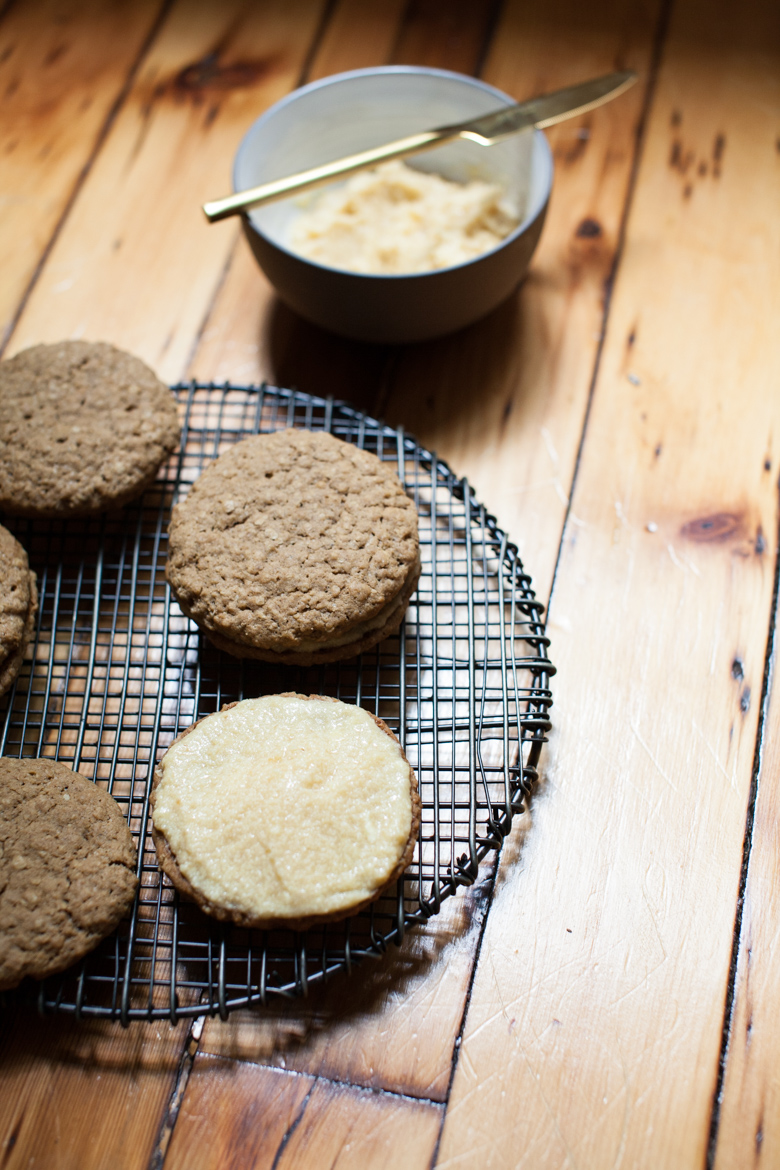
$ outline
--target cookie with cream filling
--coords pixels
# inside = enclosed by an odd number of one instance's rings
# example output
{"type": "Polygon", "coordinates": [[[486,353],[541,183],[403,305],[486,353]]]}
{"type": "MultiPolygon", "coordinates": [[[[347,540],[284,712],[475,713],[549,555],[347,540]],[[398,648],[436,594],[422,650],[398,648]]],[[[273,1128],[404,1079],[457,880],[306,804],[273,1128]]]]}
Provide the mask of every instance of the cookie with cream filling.
{"type": "Polygon", "coordinates": [[[326,433],[292,429],[248,438],[236,444],[206,468],[185,499],[173,509],[166,576],[184,613],[196,621],[215,645],[237,656],[305,666],[348,658],[365,651],[398,629],[420,574],[417,513],[390,463],[326,433]]]}
{"type": "Polygon", "coordinates": [[[377,898],[410,864],[420,824],[420,805],[415,775],[394,735],[384,723],[359,707],[325,697],[286,694],[243,700],[197,722],[171,745],[156,770],[152,800],[154,841],[160,863],[174,884],[212,916],[248,927],[289,927],[297,929],[350,916],[377,898]]]}

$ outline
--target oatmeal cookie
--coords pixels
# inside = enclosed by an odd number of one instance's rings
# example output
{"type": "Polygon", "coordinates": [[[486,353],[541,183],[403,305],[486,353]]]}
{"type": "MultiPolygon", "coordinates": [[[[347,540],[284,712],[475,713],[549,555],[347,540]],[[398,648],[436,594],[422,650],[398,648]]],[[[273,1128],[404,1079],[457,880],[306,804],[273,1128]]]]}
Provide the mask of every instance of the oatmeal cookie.
{"type": "Polygon", "coordinates": [[[170,391],[140,359],[102,342],[66,341],[54,344],[33,346],[0,364],[0,507],[14,514],[63,517],[87,514],[123,505],[138,494],[153,481],[162,462],[178,445],[180,432],[176,404],[170,391]]]}
{"type": "Polygon", "coordinates": [[[391,465],[326,433],[292,429],[243,439],[207,467],[183,502],[173,508],[166,575],[183,612],[195,620],[216,646],[235,655],[306,666],[350,657],[373,646],[398,628],[420,573],[417,514],[391,465]]]}
{"type": "Polygon", "coordinates": [[[133,840],[119,807],[110,795],[62,764],[48,759],[13,759],[0,757],[0,991],[14,987],[27,975],[40,979],[63,970],[85,955],[114,929],[132,904],[137,885],[133,840]]]}
{"type": "Polygon", "coordinates": [[[8,530],[0,525],[0,696],[10,688],[18,674],[27,647],[35,628],[38,600],[36,575],[29,568],[27,555],[23,547],[8,530]]]}

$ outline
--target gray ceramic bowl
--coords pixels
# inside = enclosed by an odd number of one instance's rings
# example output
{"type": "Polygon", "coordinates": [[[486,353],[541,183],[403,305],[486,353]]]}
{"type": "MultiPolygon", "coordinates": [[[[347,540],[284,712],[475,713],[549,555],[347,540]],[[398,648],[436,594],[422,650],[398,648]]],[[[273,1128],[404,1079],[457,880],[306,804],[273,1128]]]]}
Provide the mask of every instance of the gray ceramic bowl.
{"type": "MultiPolygon", "coordinates": [[[[413,158],[412,165],[462,182],[477,177],[500,183],[525,211],[520,224],[499,246],[470,261],[433,272],[393,276],[357,274],[319,264],[298,255],[286,244],[291,221],[299,212],[301,202],[290,199],[256,208],[243,218],[244,231],[257,260],[283,301],[305,318],[339,334],[370,342],[399,343],[428,339],[464,327],[490,312],[515,289],[525,272],[540,235],[552,186],[553,160],[544,134],[530,129],[489,148],[461,140],[413,158]]],[[[396,66],[355,71],[331,76],[296,90],[268,110],[250,128],[237,151],[233,174],[234,190],[244,189],[420,130],[473,117],[514,102],[505,93],[468,76],[436,69],[396,66]]]]}

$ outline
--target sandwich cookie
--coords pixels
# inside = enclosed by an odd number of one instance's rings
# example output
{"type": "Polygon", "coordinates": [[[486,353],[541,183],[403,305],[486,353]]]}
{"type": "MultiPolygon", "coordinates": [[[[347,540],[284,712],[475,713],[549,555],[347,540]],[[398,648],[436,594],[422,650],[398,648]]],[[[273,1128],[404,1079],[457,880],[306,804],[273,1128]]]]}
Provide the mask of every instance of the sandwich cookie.
{"type": "Polygon", "coordinates": [[[171,744],[156,771],[153,792],[153,837],[160,864],[175,886],[212,916],[246,927],[299,929],[344,918],[374,901],[410,864],[420,824],[420,803],[415,775],[391,729],[362,708],[325,697],[283,694],[239,701],[197,722],[171,744]]]}
{"type": "Polygon", "coordinates": [[[183,502],[173,509],[166,576],[183,612],[196,621],[216,646],[236,656],[304,666],[341,660],[365,651],[398,629],[420,574],[417,513],[391,465],[328,434],[292,429],[243,439],[207,467],[183,502]]]}

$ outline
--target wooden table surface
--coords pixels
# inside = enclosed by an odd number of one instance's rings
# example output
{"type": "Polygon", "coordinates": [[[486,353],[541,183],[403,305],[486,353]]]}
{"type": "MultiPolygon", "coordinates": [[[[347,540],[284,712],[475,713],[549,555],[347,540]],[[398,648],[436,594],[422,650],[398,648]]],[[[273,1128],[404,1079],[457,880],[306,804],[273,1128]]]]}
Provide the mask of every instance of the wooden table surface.
{"type": "Polygon", "coordinates": [[[780,452],[780,12],[776,0],[548,0],[134,0],[18,0],[0,6],[1,326],[6,356],[36,342],[76,336],[113,341],[145,358],[163,377],[270,381],[343,398],[411,432],[463,474],[516,542],[548,609],[555,677],[553,727],[532,809],[505,845],[498,865],[383,962],[282,1009],[177,1024],[83,1022],[15,1013],[2,1018],[1,1167],[67,1168],[527,1167],[780,1167],[780,982],[771,972],[780,955],[780,684],[774,678],[780,452]],[[641,81],[621,100],[549,132],[557,173],[547,224],[528,278],[513,298],[480,324],[444,340],[398,349],[348,343],[305,324],[275,300],[232,221],[207,228],[198,204],[229,189],[230,160],[248,123],[298,84],[336,71],[390,62],[422,63],[476,74],[519,98],[617,68],[636,68],[641,81]]]}

